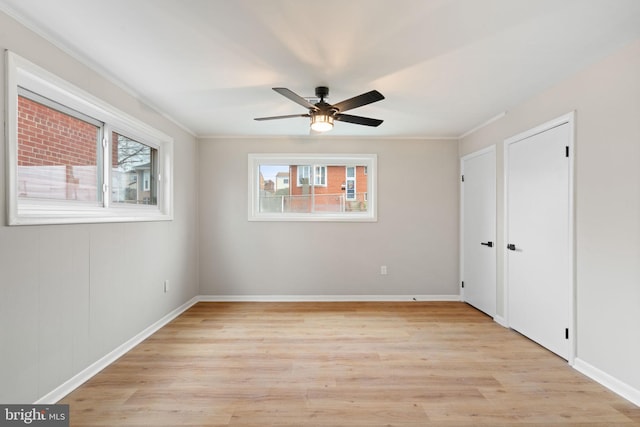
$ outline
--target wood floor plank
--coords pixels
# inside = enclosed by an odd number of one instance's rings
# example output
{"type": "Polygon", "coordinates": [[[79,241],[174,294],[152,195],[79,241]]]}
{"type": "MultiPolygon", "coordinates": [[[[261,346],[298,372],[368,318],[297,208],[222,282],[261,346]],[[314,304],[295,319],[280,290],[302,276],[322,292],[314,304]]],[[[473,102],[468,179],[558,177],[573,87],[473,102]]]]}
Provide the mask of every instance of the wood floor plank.
{"type": "Polygon", "coordinates": [[[482,313],[465,304],[452,302],[365,303],[198,303],[61,401],[70,405],[71,426],[399,426],[553,425],[624,426],[640,425],[640,409],[569,367],[563,360],[515,332],[502,328],[482,313]]]}

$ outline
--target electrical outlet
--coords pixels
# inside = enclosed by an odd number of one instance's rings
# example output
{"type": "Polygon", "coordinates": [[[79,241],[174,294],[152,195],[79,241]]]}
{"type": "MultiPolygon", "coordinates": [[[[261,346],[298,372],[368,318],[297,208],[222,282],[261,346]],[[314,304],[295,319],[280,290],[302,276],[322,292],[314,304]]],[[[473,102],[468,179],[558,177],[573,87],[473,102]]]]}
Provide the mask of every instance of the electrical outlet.
{"type": "Polygon", "coordinates": [[[169,280],[165,280],[164,283],[164,293],[167,293],[169,290],[169,280]]]}
{"type": "Polygon", "coordinates": [[[387,273],[387,267],[388,266],[384,265],[380,267],[380,274],[383,275],[387,275],[388,271],[387,273]]]}

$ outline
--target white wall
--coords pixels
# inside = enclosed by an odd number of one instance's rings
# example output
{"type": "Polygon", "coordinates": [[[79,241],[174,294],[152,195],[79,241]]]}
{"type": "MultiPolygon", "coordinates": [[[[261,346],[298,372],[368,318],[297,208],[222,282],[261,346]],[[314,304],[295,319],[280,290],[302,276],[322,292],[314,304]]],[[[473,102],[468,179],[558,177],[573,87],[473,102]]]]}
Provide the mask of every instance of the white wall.
{"type": "MultiPolygon", "coordinates": [[[[173,137],[175,141],[175,220],[171,222],[80,225],[6,227],[5,176],[5,134],[0,136],[0,403],[30,403],[43,396],[198,293],[197,262],[197,184],[195,167],[198,152],[195,138],[5,15],[0,12],[0,48],[11,50],[135,117],[173,137]],[[170,279],[171,291],[163,294],[163,281],[170,279]]],[[[0,87],[0,113],[4,119],[4,83],[0,87]]],[[[0,71],[0,81],[5,82],[3,62],[0,71]]]]}
{"type": "MultiPolygon", "coordinates": [[[[503,193],[502,148],[504,139],[573,110],[576,110],[576,146],[575,150],[576,192],[576,234],[577,356],[579,361],[632,387],[640,402],[640,335],[637,329],[640,324],[640,39],[620,51],[509,111],[505,117],[463,139],[460,144],[460,154],[464,155],[494,143],[498,145],[498,233],[499,251],[504,250],[502,207],[503,193]]],[[[503,285],[501,256],[499,252],[498,312],[502,314],[502,296],[503,285]]]]}
{"type": "Polygon", "coordinates": [[[201,294],[212,295],[418,295],[441,296],[459,295],[458,276],[458,172],[457,142],[452,140],[417,140],[335,139],[327,136],[314,139],[308,137],[272,139],[205,139],[200,142],[199,164],[200,176],[200,272],[201,294]],[[378,157],[378,223],[285,222],[248,222],[247,215],[247,153],[376,153],[378,157]],[[380,276],[380,265],[388,265],[388,276],[380,276]]]}

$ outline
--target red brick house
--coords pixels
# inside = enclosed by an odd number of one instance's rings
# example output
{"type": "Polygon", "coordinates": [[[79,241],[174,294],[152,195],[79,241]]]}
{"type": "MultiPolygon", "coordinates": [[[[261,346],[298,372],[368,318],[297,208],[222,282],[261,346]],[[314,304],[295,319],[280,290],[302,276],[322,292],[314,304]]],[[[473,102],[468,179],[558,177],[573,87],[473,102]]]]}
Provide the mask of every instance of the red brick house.
{"type": "Polygon", "coordinates": [[[313,166],[290,166],[290,181],[289,191],[292,210],[299,212],[306,211],[311,211],[312,207],[317,211],[365,211],[367,207],[367,170],[365,166],[328,166],[317,165],[313,166]],[[312,185],[314,198],[313,203],[311,201],[311,189],[312,185]]]}

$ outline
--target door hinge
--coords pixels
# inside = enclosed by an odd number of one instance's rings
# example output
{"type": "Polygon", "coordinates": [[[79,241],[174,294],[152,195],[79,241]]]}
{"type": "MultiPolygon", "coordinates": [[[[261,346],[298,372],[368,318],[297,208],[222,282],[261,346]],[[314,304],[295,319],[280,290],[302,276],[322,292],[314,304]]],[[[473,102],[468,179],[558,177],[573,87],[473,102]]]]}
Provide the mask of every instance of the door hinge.
{"type": "Polygon", "coordinates": [[[105,148],[107,147],[107,139],[105,136],[102,141],[102,147],[105,148]]]}
{"type": "Polygon", "coordinates": [[[106,194],[108,190],[108,188],[107,184],[103,184],[103,186],[102,190],[104,194],[106,194]]]}
{"type": "Polygon", "coordinates": [[[461,282],[461,287],[464,288],[464,281],[461,282]]]}
{"type": "Polygon", "coordinates": [[[565,339],[569,339],[569,329],[567,328],[565,328],[565,339]]]}
{"type": "Polygon", "coordinates": [[[567,157],[568,159],[569,155],[569,146],[566,146],[565,149],[565,157],[567,157]]]}
{"type": "Polygon", "coordinates": [[[464,175],[461,175],[461,182],[464,182],[464,175]]]}

